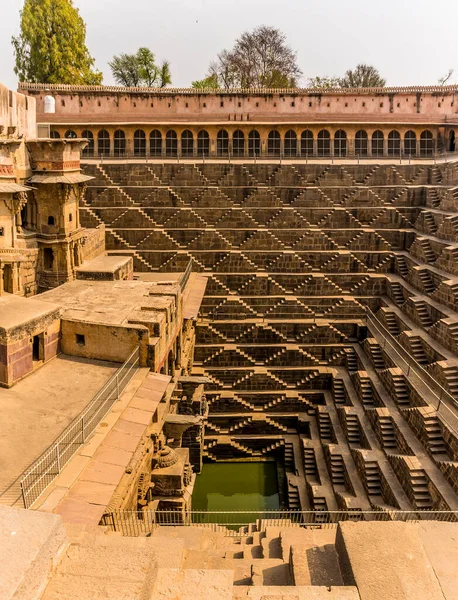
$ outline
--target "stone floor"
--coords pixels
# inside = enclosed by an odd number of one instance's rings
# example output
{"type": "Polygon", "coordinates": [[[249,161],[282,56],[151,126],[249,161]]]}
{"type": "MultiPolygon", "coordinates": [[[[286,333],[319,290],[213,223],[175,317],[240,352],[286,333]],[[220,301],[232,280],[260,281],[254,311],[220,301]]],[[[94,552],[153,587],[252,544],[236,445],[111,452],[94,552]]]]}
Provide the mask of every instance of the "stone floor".
{"type": "Polygon", "coordinates": [[[8,390],[0,388],[0,409],[2,416],[2,423],[0,437],[0,503],[14,505],[20,498],[20,491],[17,477],[43,452],[90,401],[96,393],[119,367],[118,364],[99,361],[95,361],[60,355],[8,390]]]}

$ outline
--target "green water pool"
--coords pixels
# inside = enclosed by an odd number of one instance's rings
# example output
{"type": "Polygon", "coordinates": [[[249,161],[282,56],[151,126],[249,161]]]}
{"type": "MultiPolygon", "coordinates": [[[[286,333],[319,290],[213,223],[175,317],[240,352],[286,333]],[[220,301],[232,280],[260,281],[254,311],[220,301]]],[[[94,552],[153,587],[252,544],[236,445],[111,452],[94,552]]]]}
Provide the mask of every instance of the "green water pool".
{"type": "Polygon", "coordinates": [[[255,511],[260,512],[268,510],[278,510],[280,506],[277,477],[277,467],[275,462],[226,462],[222,463],[208,463],[204,464],[202,471],[197,477],[192,497],[192,510],[197,511],[255,511]]]}

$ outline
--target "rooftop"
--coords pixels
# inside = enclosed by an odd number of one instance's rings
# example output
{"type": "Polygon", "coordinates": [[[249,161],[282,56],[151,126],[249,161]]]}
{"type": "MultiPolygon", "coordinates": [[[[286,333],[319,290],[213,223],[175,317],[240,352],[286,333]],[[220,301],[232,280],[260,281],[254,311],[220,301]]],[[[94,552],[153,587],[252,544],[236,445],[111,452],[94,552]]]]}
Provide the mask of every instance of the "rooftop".
{"type": "Polygon", "coordinates": [[[51,316],[59,311],[59,306],[50,302],[43,302],[41,299],[33,300],[10,294],[0,295],[0,339],[16,328],[28,322],[45,317],[51,316]]]}
{"type": "MultiPolygon", "coordinates": [[[[76,280],[44,293],[39,296],[40,300],[33,298],[29,299],[30,303],[40,302],[40,304],[52,303],[62,306],[62,316],[67,319],[112,325],[120,325],[127,324],[134,311],[144,308],[151,310],[169,305],[169,301],[163,297],[168,294],[175,295],[179,289],[178,284],[170,282],[163,285],[140,281],[92,281],[76,280]]],[[[166,273],[163,278],[168,282],[170,278],[166,273]]]]}

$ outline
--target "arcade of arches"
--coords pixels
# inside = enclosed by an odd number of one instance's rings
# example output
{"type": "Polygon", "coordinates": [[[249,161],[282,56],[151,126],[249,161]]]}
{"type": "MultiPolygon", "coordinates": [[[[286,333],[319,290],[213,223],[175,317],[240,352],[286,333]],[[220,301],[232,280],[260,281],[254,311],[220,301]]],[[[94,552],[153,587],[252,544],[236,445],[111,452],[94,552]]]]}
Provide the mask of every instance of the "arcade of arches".
{"type": "MultiPolygon", "coordinates": [[[[431,157],[444,146],[444,142],[433,129],[415,128],[367,128],[361,129],[340,128],[296,127],[292,128],[280,127],[273,130],[269,127],[255,127],[251,125],[229,129],[215,126],[208,130],[194,127],[169,129],[164,127],[150,128],[140,128],[132,127],[80,128],[52,127],[51,138],[88,138],[88,144],[82,156],[111,156],[120,157],[125,155],[159,157],[182,157],[186,158],[223,156],[244,157],[305,157],[309,156],[328,157],[431,157]]],[[[453,130],[447,135],[447,150],[455,150],[455,134],[453,130]]]]}

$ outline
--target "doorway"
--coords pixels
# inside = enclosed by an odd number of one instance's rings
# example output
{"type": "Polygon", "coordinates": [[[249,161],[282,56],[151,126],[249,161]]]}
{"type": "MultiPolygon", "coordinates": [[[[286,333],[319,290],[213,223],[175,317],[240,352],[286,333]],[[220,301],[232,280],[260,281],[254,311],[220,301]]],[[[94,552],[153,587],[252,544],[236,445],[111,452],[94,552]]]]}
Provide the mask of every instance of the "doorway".
{"type": "Polygon", "coordinates": [[[33,336],[32,349],[32,358],[34,362],[40,362],[44,360],[43,351],[43,336],[44,335],[41,334],[33,336]]]}

